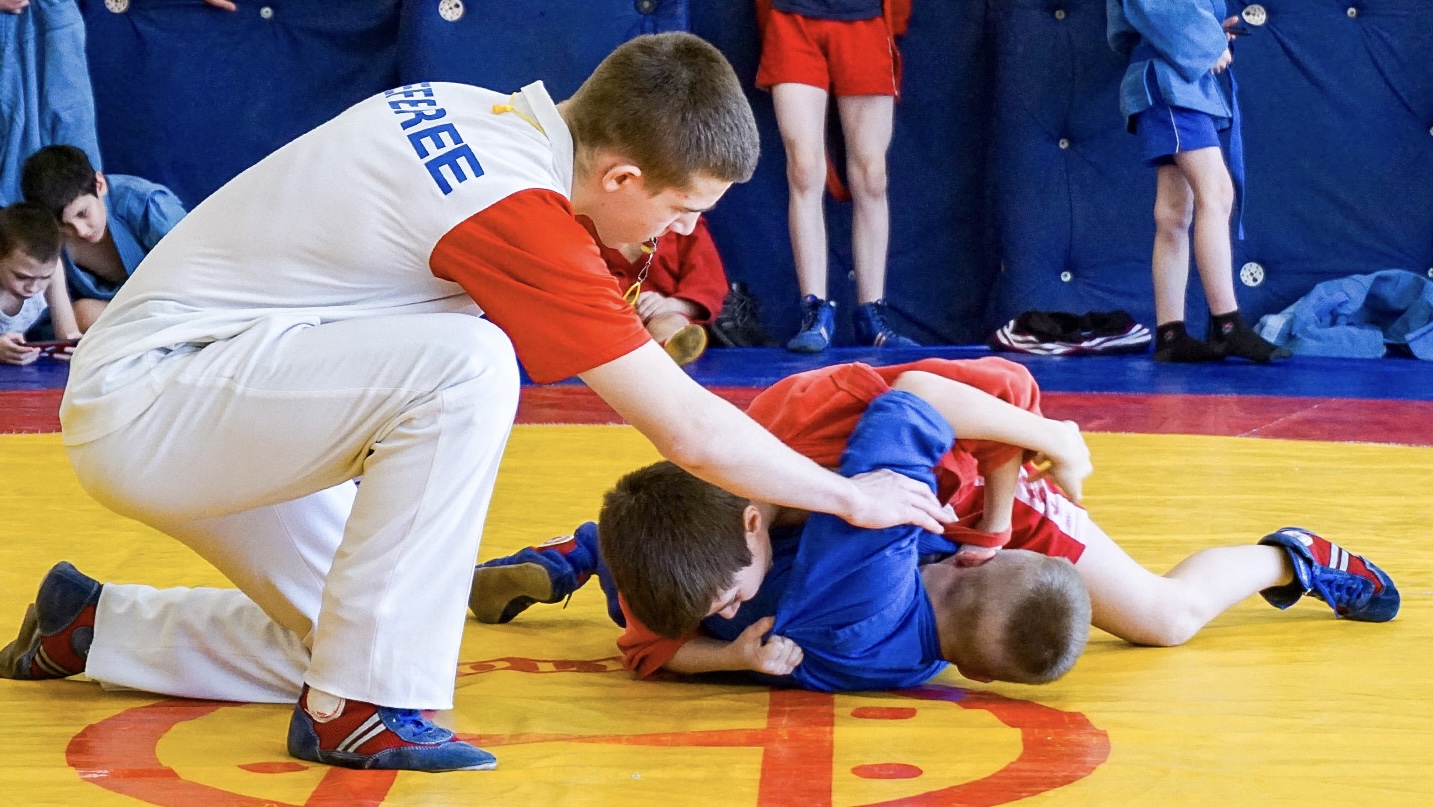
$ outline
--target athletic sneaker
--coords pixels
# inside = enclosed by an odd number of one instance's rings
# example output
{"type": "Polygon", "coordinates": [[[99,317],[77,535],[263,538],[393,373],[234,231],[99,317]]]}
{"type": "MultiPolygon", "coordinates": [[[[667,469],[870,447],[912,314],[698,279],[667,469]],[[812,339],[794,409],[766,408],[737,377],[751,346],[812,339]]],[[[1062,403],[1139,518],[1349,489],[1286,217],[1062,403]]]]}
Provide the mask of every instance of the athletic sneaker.
{"type": "Polygon", "coordinates": [[[494,559],[478,565],[475,569],[469,601],[470,609],[479,622],[490,624],[505,624],[535,603],[557,603],[569,597],[597,571],[599,560],[596,523],[586,522],[572,535],[554,538],[535,547],[528,547],[512,555],[494,559]]]}
{"type": "Polygon", "coordinates": [[[17,638],[0,651],[0,677],[27,680],[60,679],[83,673],[92,641],[96,608],[102,587],[100,583],[80,572],[68,562],[60,562],[51,569],[42,581],[33,604],[28,608],[17,638]]]}
{"type": "Polygon", "coordinates": [[[900,348],[918,347],[919,343],[895,331],[885,319],[886,304],[883,299],[878,301],[857,305],[853,322],[857,344],[865,346],[900,348]]]}
{"type": "Polygon", "coordinates": [[[1267,589],[1261,592],[1267,601],[1281,609],[1288,608],[1306,594],[1328,603],[1338,617],[1371,622],[1385,622],[1395,618],[1400,606],[1400,595],[1388,575],[1368,561],[1309,531],[1295,527],[1285,527],[1261,539],[1259,544],[1281,547],[1287,551],[1295,571],[1295,580],[1288,585],[1267,589]]]}
{"type": "Polygon", "coordinates": [[[801,353],[816,353],[824,351],[830,344],[835,328],[835,303],[812,295],[806,295],[802,300],[803,319],[800,331],[785,344],[789,351],[801,353]]]}
{"type": "Polygon", "coordinates": [[[288,736],[288,752],[295,758],[340,767],[364,769],[408,770],[432,772],[495,769],[498,760],[491,754],[455,737],[454,733],[425,718],[419,710],[383,707],[368,703],[337,698],[332,712],[315,711],[309,704],[311,689],[305,685],[292,716],[288,736]]]}

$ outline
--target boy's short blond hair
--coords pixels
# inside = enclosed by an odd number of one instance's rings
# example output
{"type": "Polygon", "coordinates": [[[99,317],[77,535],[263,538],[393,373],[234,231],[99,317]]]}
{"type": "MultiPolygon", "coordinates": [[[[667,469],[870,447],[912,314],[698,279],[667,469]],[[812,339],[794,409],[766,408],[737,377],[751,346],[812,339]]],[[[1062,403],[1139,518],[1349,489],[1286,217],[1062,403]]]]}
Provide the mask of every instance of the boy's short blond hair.
{"type": "Polygon", "coordinates": [[[962,594],[952,589],[945,604],[933,602],[933,607],[951,609],[956,627],[985,637],[985,647],[973,642],[978,659],[950,659],[961,662],[971,662],[997,680],[1028,684],[1041,684],[1055,681],[1068,673],[1083,652],[1089,633],[1092,613],[1088,592],[1071,561],[1024,550],[1004,550],[982,567],[970,570],[958,585],[969,588],[962,594]],[[996,570],[996,563],[1017,562],[1018,573],[991,577],[981,574],[981,569],[996,570]]]}
{"type": "Polygon", "coordinates": [[[691,34],[677,32],[640,36],[625,43],[604,59],[565,105],[564,114],[580,153],[607,150],[623,155],[641,169],[653,194],[670,188],[686,189],[698,174],[729,182],[745,182],[753,175],[759,152],[759,139],[751,108],[730,64],[714,46],[691,34]]]}
{"type": "Polygon", "coordinates": [[[1038,684],[1051,682],[1065,676],[1082,654],[1088,638],[1092,614],[1088,592],[1073,564],[1063,558],[1045,557],[1028,580],[1028,585],[1012,607],[1005,624],[1004,658],[1014,672],[1010,679],[1020,683],[1038,684]]]}

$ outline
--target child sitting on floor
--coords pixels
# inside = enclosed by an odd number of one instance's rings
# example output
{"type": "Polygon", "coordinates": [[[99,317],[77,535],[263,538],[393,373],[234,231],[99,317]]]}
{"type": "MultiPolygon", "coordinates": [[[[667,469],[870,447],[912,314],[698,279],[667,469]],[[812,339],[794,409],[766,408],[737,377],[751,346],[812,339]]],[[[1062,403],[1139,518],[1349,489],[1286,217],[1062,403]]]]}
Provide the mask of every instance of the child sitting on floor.
{"type": "MultiPolygon", "coordinates": [[[[61,340],[78,339],[81,332],[76,324],[60,262],[60,229],[51,215],[38,205],[18,203],[0,210],[0,364],[27,365],[40,358],[42,348],[29,343],[51,337],[61,340]]],[[[69,348],[65,346],[54,353],[57,358],[68,358],[69,348]]]]}
{"type": "Polygon", "coordinates": [[[651,335],[681,367],[703,354],[708,342],[706,327],[720,312],[728,286],[723,264],[703,218],[697,218],[690,231],[671,230],[651,243],[622,244],[615,247],[603,245],[589,219],[582,216],[581,220],[598,244],[603,258],[651,335]]]}
{"type": "Polygon", "coordinates": [[[67,144],[42,147],[24,162],[21,186],[26,201],[41,205],[59,221],[68,260],[73,264],[70,280],[76,300],[74,307],[81,329],[86,331],[145,257],[187,213],[178,198],[165,187],[137,177],[97,172],[83,151],[67,144]]]}

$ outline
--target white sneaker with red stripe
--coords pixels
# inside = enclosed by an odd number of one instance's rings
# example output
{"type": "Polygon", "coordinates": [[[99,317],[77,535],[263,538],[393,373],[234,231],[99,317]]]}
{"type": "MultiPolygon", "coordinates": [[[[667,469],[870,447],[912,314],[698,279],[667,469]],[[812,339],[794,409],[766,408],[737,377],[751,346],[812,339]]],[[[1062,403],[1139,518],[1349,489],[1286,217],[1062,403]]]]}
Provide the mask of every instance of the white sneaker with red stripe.
{"type": "Polygon", "coordinates": [[[464,770],[492,770],[498,763],[493,755],[457,738],[452,732],[430,721],[419,710],[391,708],[328,696],[314,700],[333,700],[332,704],[310,704],[312,691],[306,684],[292,716],[288,736],[288,751],[294,758],[347,768],[409,770],[433,772],[464,770]]]}
{"type": "Polygon", "coordinates": [[[1400,606],[1400,595],[1389,576],[1367,560],[1305,529],[1294,527],[1285,527],[1261,539],[1260,544],[1281,547],[1289,554],[1294,570],[1294,581],[1288,585],[1267,589],[1261,592],[1267,601],[1279,608],[1288,608],[1306,594],[1329,603],[1338,617],[1371,622],[1385,622],[1395,618],[1400,606]]]}

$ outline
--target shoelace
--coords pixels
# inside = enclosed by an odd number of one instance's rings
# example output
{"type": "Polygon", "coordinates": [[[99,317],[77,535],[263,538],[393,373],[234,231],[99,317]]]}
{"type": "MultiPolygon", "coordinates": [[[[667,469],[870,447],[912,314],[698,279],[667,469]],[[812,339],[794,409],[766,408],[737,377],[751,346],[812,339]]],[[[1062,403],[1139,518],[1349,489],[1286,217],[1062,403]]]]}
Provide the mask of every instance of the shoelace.
{"type": "Polygon", "coordinates": [[[884,316],[884,304],[877,303],[872,306],[873,319],[876,326],[876,334],[889,337],[894,335],[894,331],[888,324],[884,316]]]}
{"type": "Polygon", "coordinates": [[[1349,574],[1333,579],[1324,579],[1317,582],[1315,593],[1326,602],[1347,610],[1364,606],[1371,597],[1374,589],[1373,583],[1367,579],[1349,574]]]}
{"type": "Polygon", "coordinates": [[[810,328],[816,323],[819,313],[823,306],[820,302],[808,306],[803,316],[802,324],[800,330],[804,331],[810,328]]]}
{"type": "Polygon", "coordinates": [[[428,719],[419,710],[392,708],[387,710],[391,716],[395,729],[405,729],[408,736],[404,741],[426,744],[438,744],[450,741],[453,737],[451,732],[428,719]]]}

